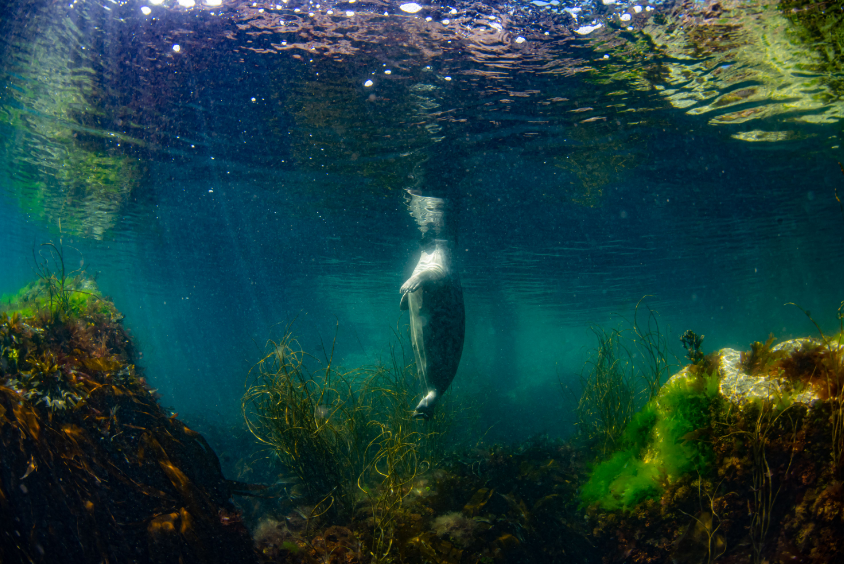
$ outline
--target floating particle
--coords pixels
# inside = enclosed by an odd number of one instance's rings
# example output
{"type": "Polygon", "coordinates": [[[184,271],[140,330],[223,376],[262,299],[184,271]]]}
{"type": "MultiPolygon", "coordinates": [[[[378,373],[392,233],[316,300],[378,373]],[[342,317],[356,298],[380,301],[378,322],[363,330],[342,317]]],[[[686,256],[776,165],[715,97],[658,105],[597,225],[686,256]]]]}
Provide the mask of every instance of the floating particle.
{"type": "Polygon", "coordinates": [[[151,10],[149,7],[145,6],[144,6],[142,7],[141,8],[141,12],[145,15],[149,15],[151,14],[151,10]]]}
{"type": "Polygon", "coordinates": [[[181,48],[180,49],[180,45],[176,44],[175,43],[172,48],[174,52],[180,52],[181,48]]]}
{"type": "Polygon", "coordinates": [[[206,5],[213,7],[217,7],[222,5],[222,0],[205,0],[206,5]]]}
{"type": "Polygon", "coordinates": [[[365,87],[370,87],[374,84],[372,80],[367,80],[364,84],[365,87]]]}
{"type": "Polygon", "coordinates": [[[621,21],[629,21],[632,17],[630,14],[626,13],[625,13],[620,16],[621,21]]]}
{"type": "Polygon", "coordinates": [[[515,43],[520,44],[526,41],[524,37],[523,37],[520,36],[515,39],[515,43]]]}
{"type": "Polygon", "coordinates": [[[414,14],[422,10],[422,6],[414,2],[400,4],[399,9],[407,13],[414,14]]]}
{"type": "Polygon", "coordinates": [[[195,0],[178,0],[178,4],[183,7],[185,8],[189,8],[194,7],[196,3],[195,0]]]}
{"type": "Polygon", "coordinates": [[[641,13],[642,11],[642,7],[637,5],[633,6],[634,13],[641,13]]]}

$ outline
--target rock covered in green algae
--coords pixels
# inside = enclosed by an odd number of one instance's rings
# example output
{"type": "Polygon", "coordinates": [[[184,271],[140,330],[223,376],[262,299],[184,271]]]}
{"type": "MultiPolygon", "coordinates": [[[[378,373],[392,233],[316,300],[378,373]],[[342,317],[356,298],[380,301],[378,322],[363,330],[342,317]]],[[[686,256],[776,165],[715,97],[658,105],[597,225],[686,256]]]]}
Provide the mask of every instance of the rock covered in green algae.
{"type": "Polygon", "coordinates": [[[844,535],[844,487],[844,443],[841,431],[844,426],[844,362],[839,340],[793,340],[773,347],[773,338],[740,354],[728,348],[707,357],[707,361],[689,366],[668,381],[653,404],[646,405],[630,427],[652,410],[651,420],[686,418],[671,399],[684,385],[693,396],[701,393],[700,383],[710,390],[707,408],[698,412],[706,423],[672,442],[709,452],[706,464],[690,466],[688,471],[676,477],[663,470],[653,477],[650,492],[625,505],[621,496],[642,473],[631,473],[627,468],[659,459],[659,442],[667,442],[654,423],[647,440],[627,441],[625,448],[595,466],[581,493],[598,492],[603,495],[583,500],[595,542],[605,547],[605,561],[673,562],[842,562],[840,546],[844,535]],[[617,463],[620,456],[628,456],[628,461],[617,463]],[[597,488],[604,479],[603,492],[597,488]]]}

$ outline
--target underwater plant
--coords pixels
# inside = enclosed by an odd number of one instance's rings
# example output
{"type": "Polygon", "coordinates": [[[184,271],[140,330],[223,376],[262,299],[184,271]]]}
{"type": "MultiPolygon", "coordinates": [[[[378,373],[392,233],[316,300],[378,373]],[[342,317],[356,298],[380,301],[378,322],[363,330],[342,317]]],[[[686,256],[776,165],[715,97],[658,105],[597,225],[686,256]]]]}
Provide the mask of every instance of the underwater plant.
{"type": "Polygon", "coordinates": [[[596,441],[605,455],[615,449],[635,409],[635,394],[633,386],[632,367],[629,361],[630,356],[622,341],[622,333],[616,329],[609,331],[594,326],[592,330],[598,341],[597,346],[587,362],[580,376],[580,382],[582,391],[576,407],[576,424],[579,435],[589,441],[596,441]]]}
{"type": "Polygon", "coordinates": [[[776,339],[772,333],[767,340],[763,343],[757,341],[751,344],[751,350],[748,352],[741,352],[740,357],[740,364],[741,368],[745,373],[756,376],[762,374],[767,374],[774,364],[786,356],[785,351],[773,351],[772,345],[776,339]]]}
{"type": "Polygon", "coordinates": [[[439,516],[433,521],[432,526],[435,533],[442,538],[447,538],[459,546],[465,547],[471,543],[474,534],[477,528],[476,522],[472,519],[468,518],[461,512],[454,511],[439,516]]]}
{"type": "Polygon", "coordinates": [[[660,330],[658,314],[647,305],[647,320],[644,326],[640,326],[638,318],[639,308],[646,296],[637,303],[634,313],[632,327],[635,336],[634,345],[639,354],[644,360],[644,366],[639,366],[638,371],[646,386],[647,401],[651,400],[658,394],[661,384],[669,373],[671,367],[668,358],[668,345],[667,340],[660,330]]]}
{"type": "Polygon", "coordinates": [[[827,336],[808,311],[792,303],[786,305],[793,305],[802,311],[817,329],[822,344],[805,343],[782,362],[785,373],[793,378],[799,377],[801,373],[808,373],[808,381],[814,385],[819,397],[828,401],[830,408],[831,454],[833,471],[839,470],[844,452],[844,301],[837,310],[837,318],[839,329],[837,335],[827,336]]]}
{"type": "Polygon", "coordinates": [[[581,489],[581,505],[585,507],[595,504],[606,510],[629,510],[644,500],[659,498],[667,484],[675,482],[690,472],[707,473],[713,460],[712,448],[705,439],[711,431],[712,414],[720,400],[718,389],[718,373],[674,379],[664,386],[658,396],[632,417],[620,441],[620,447],[607,459],[595,465],[586,483],[581,489]]]}
{"type": "Polygon", "coordinates": [[[253,379],[242,401],[245,420],[250,431],[263,443],[269,446],[285,467],[295,474],[308,490],[309,498],[318,502],[313,511],[316,515],[333,509],[341,511],[350,509],[354,502],[353,478],[360,472],[362,454],[365,449],[366,423],[353,403],[357,398],[353,395],[342,395],[334,385],[349,386],[329,363],[321,375],[311,375],[305,365],[305,357],[289,328],[279,341],[268,343],[270,351],[249,373],[253,379]]]}
{"type": "MultiPolygon", "coordinates": [[[[751,416],[751,424],[750,429],[736,432],[742,433],[750,444],[752,456],[752,477],[753,511],[749,529],[754,563],[758,564],[763,561],[763,552],[770,527],[775,503],[782,489],[783,483],[774,484],[774,476],[766,455],[766,447],[771,434],[783,416],[788,416],[792,437],[792,446],[797,428],[788,411],[793,404],[784,407],[773,400],[766,399],[754,402],[744,409],[752,409],[755,417],[751,416]]],[[[787,475],[792,464],[795,451],[793,447],[784,474],[787,475]]]]}
{"type": "MultiPolygon", "coordinates": [[[[835,462],[836,442],[840,440],[837,359],[839,337],[822,333],[821,339],[804,339],[774,350],[773,340],[753,345],[744,355],[744,368],[776,381],[766,396],[743,400],[719,390],[719,353],[707,354],[668,381],[655,399],[633,417],[618,450],[592,468],[578,495],[592,531],[594,543],[605,544],[605,561],[701,563],[722,560],[733,562],[840,562],[840,539],[844,537],[844,492],[841,461],[835,462]]],[[[745,375],[749,382],[757,377],[745,375]]]]}
{"type": "Polygon", "coordinates": [[[30,369],[19,374],[18,378],[9,380],[8,385],[34,404],[42,403],[52,411],[61,410],[74,407],[83,399],[84,392],[73,386],[70,379],[62,373],[52,353],[43,353],[40,358],[28,358],[26,362],[30,369]]]}
{"type": "Polygon", "coordinates": [[[687,357],[693,364],[697,364],[703,360],[704,356],[701,350],[702,342],[705,336],[699,335],[690,330],[688,330],[681,335],[680,339],[683,346],[687,352],[687,357]]]}
{"type": "Polygon", "coordinates": [[[410,494],[420,468],[417,452],[418,446],[417,432],[410,430],[411,422],[392,428],[381,422],[372,422],[379,430],[377,437],[369,445],[374,453],[358,478],[358,487],[367,496],[373,523],[372,562],[378,563],[388,561],[394,540],[393,529],[399,509],[404,499],[410,494]]]}
{"type": "Polygon", "coordinates": [[[91,391],[99,386],[96,376],[101,375],[113,376],[116,382],[127,384],[134,382],[134,352],[131,340],[119,321],[123,319],[110,300],[102,296],[95,282],[81,269],[68,273],[65,267],[64,249],[61,242],[43,244],[39,253],[35,253],[37,281],[27,284],[15,296],[3,296],[0,317],[0,375],[6,375],[6,385],[37,406],[44,406],[51,412],[73,409],[86,400],[91,391]]]}
{"type": "Polygon", "coordinates": [[[410,418],[415,402],[413,363],[405,360],[404,349],[391,348],[390,362],[344,370],[332,363],[333,349],[325,354],[319,368],[312,370],[308,365],[318,360],[302,351],[288,326],[280,340],[268,342],[269,353],[251,369],[247,390],[242,400],[243,412],[249,430],[287,470],[295,474],[306,491],[305,501],[313,504],[306,513],[305,537],[312,523],[320,519],[339,524],[363,512],[370,527],[367,540],[372,562],[388,561],[391,557],[397,516],[421,472],[439,465],[445,452],[454,411],[445,408],[429,421],[415,421],[410,418]]]}
{"type": "Polygon", "coordinates": [[[112,303],[101,295],[94,280],[86,274],[84,268],[67,271],[65,256],[65,250],[61,240],[57,243],[50,241],[33,250],[34,268],[37,280],[25,286],[14,296],[4,295],[0,299],[0,311],[17,312],[20,318],[43,317],[42,323],[62,323],[88,315],[100,314],[112,317],[115,321],[122,318],[112,303]]]}
{"type": "Polygon", "coordinates": [[[73,283],[60,273],[54,277],[41,271],[48,278],[26,286],[13,300],[7,300],[0,315],[0,452],[0,501],[0,562],[254,562],[250,539],[230,498],[233,486],[223,478],[218,459],[203,438],[160,407],[135,365],[134,347],[112,302],[99,294],[93,281],[77,274],[73,283]],[[85,293],[76,292],[74,284],[81,284],[85,293]]]}
{"type": "MultiPolygon", "coordinates": [[[[702,486],[703,480],[699,474],[697,483],[699,510],[696,514],[692,515],[678,508],[680,512],[692,519],[683,535],[676,541],[671,557],[672,562],[699,562],[703,564],[710,564],[723,555],[727,549],[727,542],[726,537],[721,530],[723,521],[717,510],[715,494],[704,491],[702,486]],[[705,499],[706,507],[702,507],[705,499]]],[[[720,483],[713,488],[716,492],[720,487],[720,483]]]]}

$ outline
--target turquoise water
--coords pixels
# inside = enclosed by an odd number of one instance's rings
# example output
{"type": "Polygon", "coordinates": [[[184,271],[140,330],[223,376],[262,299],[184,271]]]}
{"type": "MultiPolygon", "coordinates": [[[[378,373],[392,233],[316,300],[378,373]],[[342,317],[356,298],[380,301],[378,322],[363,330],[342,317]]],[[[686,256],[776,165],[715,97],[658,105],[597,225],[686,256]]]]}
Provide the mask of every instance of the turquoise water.
{"type": "Polygon", "coordinates": [[[33,248],[49,240],[65,242],[70,265],[83,265],[121,310],[142,354],[142,366],[164,405],[183,416],[237,422],[246,376],[270,337],[291,321],[304,349],[318,354],[336,338],[335,360],[349,367],[376,361],[406,329],[398,294],[418,258],[419,233],[405,206],[405,188],[420,185],[447,191],[459,212],[457,257],[466,300],[466,344],[455,386],[479,395],[492,440],[521,440],[538,432],[567,437],[573,430],[573,402],[559,384],[574,388],[594,339],[589,326],[618,327],[645,295],[681,364],[680,334],[687,329],[706,335],[705,349],[741,348],[772,333],[779,339],[808,335],[816,329],[790,301],[808,310],[825,330],[833,330],[844,293],[844,217],[835,196],[843,194],[839,75],[799,34],[801,27],[776,8],[739,5],[719,16],[659,3],[637,12],[632,4],[582,4],[578,21],[558,5],[518,4],[425,7],[416,15],[390,3],[226,3],[221,6],[79,1],[68,4],[12,1],[3,7],[0,76],[0,293],[13,293],[32,278],[33,248]],[[592,33],[578,33],[585,21],[603,24],[592,33]],[[754,49],[763,36],[770,49],[754,49]]]}

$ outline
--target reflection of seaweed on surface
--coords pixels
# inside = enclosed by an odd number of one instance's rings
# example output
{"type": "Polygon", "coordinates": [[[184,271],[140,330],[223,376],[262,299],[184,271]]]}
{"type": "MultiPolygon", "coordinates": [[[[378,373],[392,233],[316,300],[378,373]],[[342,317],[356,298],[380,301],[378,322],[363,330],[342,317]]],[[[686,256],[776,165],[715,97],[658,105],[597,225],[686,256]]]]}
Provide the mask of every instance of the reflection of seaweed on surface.
{"type": "Polygon", "coordinates": [[[802,43],[814,51],[814,57],[803,66],[811,73],[818,85],[825,85],[829,88],[828,92],[819,88],[816,96],[825,102],[839,98],[844,92],[844,82],[842,78],[844,47],[844,18],[837,4],[827,4],[804,0],[784,0],[777,5],[782,14],[791,24],[790,33],[802,43]]]}
{"type": "Polygon", "coordinates": [[[6,302],[0,318],[0,443],[3,453],[0,463],[0,561],[54,562],[131,561],[160,562],[247,562],[253,559],[248,536],[228,498],[229,487],[222,476],[217,459],[202,437],[162,410],[135,367],[135,354],[130,340],[112,303],[100,295],[95,284],[80,273],[70,282],[67,277],[42,271],[42,279],[6,302]]]}

